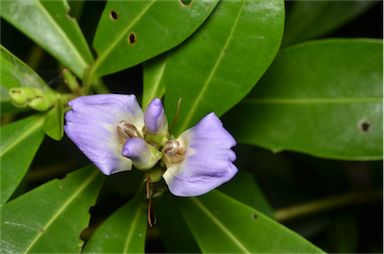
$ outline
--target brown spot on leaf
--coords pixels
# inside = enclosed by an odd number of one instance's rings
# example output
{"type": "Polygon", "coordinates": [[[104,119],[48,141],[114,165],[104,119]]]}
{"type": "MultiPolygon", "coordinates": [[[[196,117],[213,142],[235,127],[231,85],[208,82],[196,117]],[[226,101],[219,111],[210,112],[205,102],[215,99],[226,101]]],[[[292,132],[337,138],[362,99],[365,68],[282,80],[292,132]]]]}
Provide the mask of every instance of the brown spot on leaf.
{"type": "Polygon", "coordinates": [[[117,20],[118,18],[118,14],[113,10],[111,10],[110,13],[110,18],[113,20],[117,20]]]}

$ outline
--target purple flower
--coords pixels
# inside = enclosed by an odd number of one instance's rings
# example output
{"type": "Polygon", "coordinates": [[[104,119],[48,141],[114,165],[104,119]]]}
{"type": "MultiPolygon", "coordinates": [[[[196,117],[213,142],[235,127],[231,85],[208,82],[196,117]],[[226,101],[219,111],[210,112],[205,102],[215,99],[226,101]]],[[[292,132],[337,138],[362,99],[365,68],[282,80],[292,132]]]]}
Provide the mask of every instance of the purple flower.
{"type": "Polygon", "coordinates": [[[208,114],[194,127],[184,132],[176,139],[170,139],[168,131],[168,124],[160,98],[152,100],[144,115],[134,95],[124,95],[110,94],[108,95],[95,95],[79,97],[69,103],[72,108],[66,115],[65,133],[80,149],[102,172],[107,175],[131,169],[132,163],[137,169],[145,170],[151,179],[159,179],[158,177],[151,178],[151,172],[165,172],[162,176],[169,188],[170,192],[177,196],[198,196],[206,193],[229,180],[237,173],[237,169],[232,162],[237,158],[235,154],[231,149],[236,143],[230,133],[226,131],[218,117],[213,113],[208,114]],[[149,170],[155,167],[158,170],[149,170]],[[163,163],[157,163],[160,159],[163,163]]]}
{"type": "Polygon", "coordinates": [[[132,161],[121,155],[121,152],[126,140],[129,136],[138,136],[142,135],[142,129],[144,125],[144,115],[134,95],[103,94],[105,95],[92,95],[79,97],[68,103],[73,108],[65,114],[66,123],[64,128],[67,135],[79,148],[104,174],[108,175],[122,171],[130,170],[132,166],[132,161]]]}
{"type": "Polygon", "coordinates": [[[232,162],[236,159],[236,155],[230,148],[237,144],[234,139],[228,131],[226,131],[218,117],[213,112],[206,116],[194,127],[182,133],[178,139],[170,142],[168,141],[163,150],[165,154],[167,169],[163,177],[169,188],[170,192],[177,196],[198,196],[206,193],[231,179],[237,173],[237,169],[232,162]]]}

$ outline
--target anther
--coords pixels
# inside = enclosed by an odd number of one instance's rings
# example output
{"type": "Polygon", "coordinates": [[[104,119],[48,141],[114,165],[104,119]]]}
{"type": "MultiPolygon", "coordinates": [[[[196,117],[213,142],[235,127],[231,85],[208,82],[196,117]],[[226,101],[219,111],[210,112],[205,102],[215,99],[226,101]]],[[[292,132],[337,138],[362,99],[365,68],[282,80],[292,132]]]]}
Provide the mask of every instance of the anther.
{"type": "Polygon", "coordinates": [[[173,163],[180,162],[184,157],[185,151],[184,149],[177,140],[170,140],[166,142],[162,150],[163,154],[164,153],[166,161],[169,163],[173,163]]]}
{"type": "Polygon", "coordinates": [[[120,121],[117,127],[117,129],[122,139],[126,139],[134,137],[138,137],[142,138],[142,136],[135,126],[131,124],[129,124],[124,121],[120,121]]]}

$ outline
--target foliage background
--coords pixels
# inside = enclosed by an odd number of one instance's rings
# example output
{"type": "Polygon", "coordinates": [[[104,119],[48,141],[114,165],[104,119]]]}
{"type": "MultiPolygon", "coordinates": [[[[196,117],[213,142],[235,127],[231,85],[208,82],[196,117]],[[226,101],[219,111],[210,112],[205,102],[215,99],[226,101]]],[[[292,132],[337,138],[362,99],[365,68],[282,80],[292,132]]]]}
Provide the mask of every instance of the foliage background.
{"type": "MultiPolygon", "coordinates": [[[[223,191],[275,218],[279,222],[303,236],[326,252],[382,252],[382,197],[381,193],[383,176],[382,161],[346,161],[317,158],[297,152],[281,151],[274,153],[266,149],[250,145],[241,144],[236,147],[238,157],[237,164],[241,171],[235,182],[219,188],[223,191]],[[245,185],[248,180],[251,184],[245,185]]],[[[45,138],[37,153],[27,174],[11,198],[11,200],[55,178],[62,178],[68,173],[88,164],[87,160],[65,136],[60,142],[45,138]]],[[[60,88],[64,83],[56,60],[32,41],[2,19],[1,28],[1,44],[34,69],[53,88],[60,88]]],[[[89,228],[82,232],[81,238],[87,240],[95,229],[109,216],[131,199],[140,181],[140,176],[133,173],[109,177],[105,179],[96,204],[90,208],[91,219],[89,228]]],[[[362,14],[330,31],[314,38],[382,38],[383,2],[377,2],[362,14]]],[[[159,225],[148,229],[145,247],[146,252],[177,251],[199,251],[194,241],[190,241],[190,233],[180,234],[176,241],[172,227],[183,223],[177,214],[159,221],[159,225]],[[169,232],[163,229],[162,224],[169,228],[169,232]]],[[[143,65],[139,64],[128,69],[103,77],[103,81],[112,93],[133,93],[137,95],[143,94],[143,65]]],[[[78,22],[90,46],[105,3],[101,2],[85,2],[78,22]]],[[[26,112],[14,115],[1,114],[2,125],[24,118],[31,113],[26,112]]],[[[236,107],[223,117],[224,125],[235,130],[236,123],[232,114],[236,114],[236,107]]],[[[165,205],[173,199],[157,204],[160,213],[172,214],[173,204],[165,205]]],[[[286,17],[289,19],[295,3],[288,0],[286,4],[286,17]]],[[[70,2],[72,8],[71,13],[75,15],[77,7],[82,7],[78,2],[70,2]]],[[[290,42],[283,39],[283,47],[290,42]]],[[[183,228],[175,228],[183,233],[183,228]]]]}

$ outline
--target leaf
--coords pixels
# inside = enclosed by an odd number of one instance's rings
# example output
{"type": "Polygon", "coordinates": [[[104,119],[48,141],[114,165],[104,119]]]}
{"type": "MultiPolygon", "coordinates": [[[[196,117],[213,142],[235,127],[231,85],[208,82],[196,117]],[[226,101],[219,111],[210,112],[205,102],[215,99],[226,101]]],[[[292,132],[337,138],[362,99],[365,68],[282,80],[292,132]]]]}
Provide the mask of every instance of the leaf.
{"type": "Polygon", "coordinates": [[[143,65],[144,82],[143,93],[142,106],[144,110],[153,98],[161,98],[165,93],[165,86],[160,82],[164,72],[167,62],[167,55],[165,54],[146,62],[143,65]]]}
{"type": "Polygon", "coordinates": [[[115,212],[108,218],[103,223],[95,232],[85,246],[84,253],[144,253],[146,231],[147,225],[146,207],[143,201],[145,201],[142,187],[136,194],[136,197],[128,202],[122,207],[115,212]]]}
{"type": "Polygon", "coordinates": [[[94,40],[94,46],[98,54],[98,58],[92,67],[88,76],[94,78],[121,70],[132,66],[157,55],[177,45],[193,33],[203,22],[208,16],[219,1],[213,0],[197,1],[193,0],[191,5],[185,5],[180,1],[170,1],[152,0],[150,1],[108,1],[99,23],[94,40]]]}
{"type": "Polygon", "coordinates": [[[50,111],[46,114],[45,121],[43,127],[45,133],[49,136],[55,140],[59,141],[63,137],[64,131],[64,111],[62,102],[59,100],[53,108],[49,110],[50,111]]]}
{"type": "Polygon", "coordinates": [[[178,99],[182,98],[181,111],[175,129],[175,135],[191,126],[208,113],[214,111],[217,115],[221,115],[244,97],[250,90],[268,67],[277,52],[283,31],[284,9],[284,3],[280,0],[264,0],[256,1],[252,0],[234,1],[229,0],[220,2],[205,24],[189,39],[178,48],[170,52],[160,86],[166,86],[165,104],[167,113],[171,120],[175,112],[178,99]]]}
{"type": "Polygon", "coordinates": [[[229,121],[227,125],[239,142],[261,146],[270,149],[275,152],[283,150],[289,150],[302,152],[321,157],[348,160],[377,160],[382,158],[382,62],[382,44],[379,40],[351,39],[332,39],[301,44],[283,50],[260,82],[259,86],[254,89],[249,97],[228,115],[229,121]]]}
{"type": "Polygon", "coordinates": [[[259,212],[217,191],[213,191],[203,196],[177,200],[180,202],[179,207],[198,243],[203,253],[308,253],[323,253],[322,251],[297,234],[259,212]]]}
{"type": "Polygon", "coordinates": [[[7,113],[16,112],[22,110],[22,109],[17,108],[11,104],[9,95],[8,91],[13,87],[26,86],[38,88],[44,91],[50,89],[40,76],[34,72],[31,68],[15,56],[0,44],[0,63],[1,61],[0,70],[0,91],[1,113],[7,113]]]}
{"type": "Polygon", "coordinates": [[[288,12],[286,20],[285,32],[282,44],[285,45],[310,39],[319,37],[327,34],[335,30],[363,13],[375,4],[378,3],[374,1],[294,1],[289,12],[288,12]]]}
{"type": "Polygon", "coordinates": [[[51,253],[61,252],[72,253],[79,253],[82,245],[82,242],[79,237],[82,230],[86,227],[90,217],[88,212],[89,208],[95,201],[101,184],[102,176],[94,166],[89,166],[81,170],[72,173],[62,180],[52,180],[10,202],[3,207],[1,220],[2,232],[2,253],[34,253],[38,252],[51,253]]]}
{"type": "Polygon", "coordinates": [[[1,128],[0,160],[1,180],[1,191],[0,195],[1,199],[0,205],[4,204],[9,198],[15,190],[27,171],[44,137],[44,132],[42,131],[43,121],[43,117],[40,115],[35,115],[7,125],[1,128]]]}
{"type": "Polygon", "coordinates": [[[273,210],[263,193],[259,186],[253,178],[252,174],[244,170],[240,170],[232,180],[220,187],[221,191],[235,199],[249,206],[257,209],[270,217],[273,217],[273,210]]]}
{"type": "Polygon", "coordinates": [[[55,1],[43,0],[45,1],[33,0],[15,0],[11,1],[3,1],[0,13],[2,17],[18,29],[59,60],[67,67],[79,77],[81,77],[85,69],[92,60],[92,56],[84,37],[76,21],[68,15],[69,9],[68,3],[64,0],[55,1]]]}
{"type": "Polygon", "coordinates": [[[169,192],[165,192],[161,197],[154,199],[154,209],[156,213],[157,220],[157,224],[160,230],[161,240],[165,248],[165,253],[199,253],[201,252],[188,226],[182,216],[180,212],[177,208],[177,204],[175,198],[169,192]]]}
{"type": "Polygon", "coordinates": [[[358,219],[356,215],[352,212],[348,213],[337,214],[333,216],[330,224],[327,228],[327,234],[332,252],[336,253],[356,253],[357,251],[358,237],[359,239],[358,219]]]}

